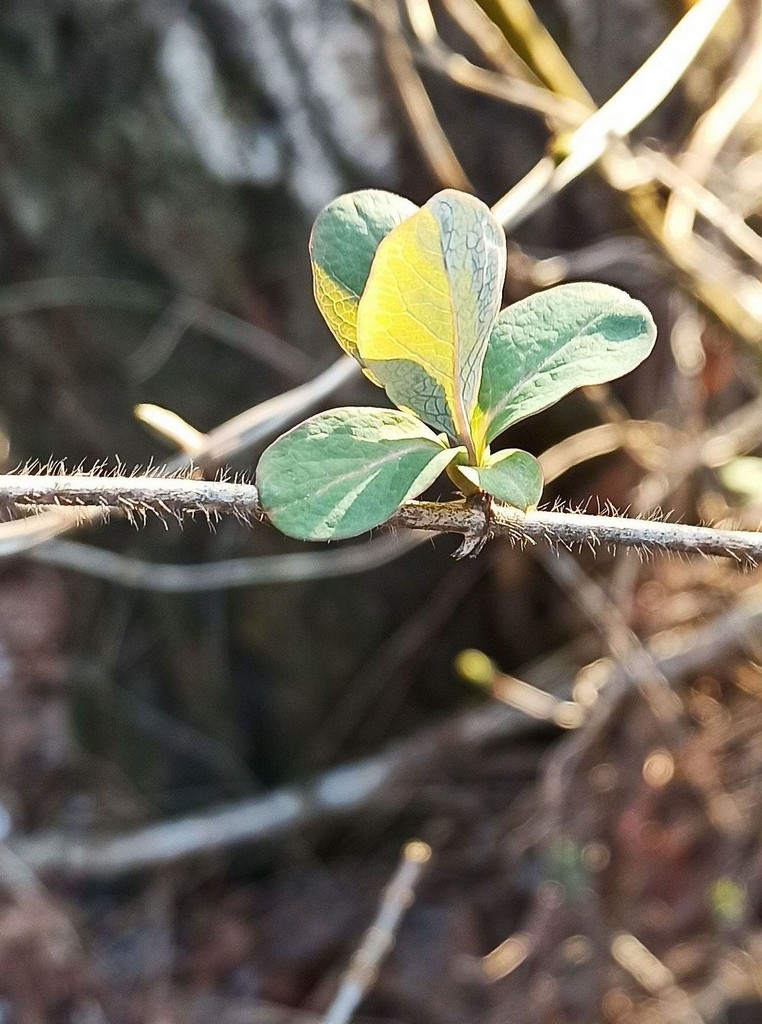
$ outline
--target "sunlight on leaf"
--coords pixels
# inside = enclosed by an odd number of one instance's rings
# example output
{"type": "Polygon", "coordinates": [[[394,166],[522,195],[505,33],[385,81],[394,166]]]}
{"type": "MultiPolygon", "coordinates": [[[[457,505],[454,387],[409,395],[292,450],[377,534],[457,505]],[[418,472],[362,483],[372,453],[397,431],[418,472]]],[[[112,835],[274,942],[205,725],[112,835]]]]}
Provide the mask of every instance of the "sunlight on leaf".
{"type": "Polygon", "coordinates": [[[315,221],[310,240],[310,254],[312,263],[314,291],[316,302],[332,332],[343,349],[362,363],[358,354],[356,336],[357,308],[379,243],[397,225],[415,213],[418,208],[406,199],[387,192],[376,190],[363,190],[338,197],[321,212],[315,221]]]}
{"type": "Polygon", "coordinates": [[[411,410],[431,425],[471,449],[470,421],[477,399],[485,350],[500,304],[505,273],[506,249],[504,234],[486,206],[472,196],[447,190],[433,197],[420,211],[392,230],[378,248],[358,309],[357,340],[361,358],[397,405],[411,410]]]}
{"type": "Polygon", "coordinates": [[[256,479],[261,506],[275,526],[289,536],[306,540],[326,540],[347,538],[366,532],[389,518],[406,501],[415,497],[428,487],[462,450],[448,447],[416,417],[404,412],[371,408],[341,408],[315,415],[279,438],[265,450],[258,464],[256,479]]]}
{"type": "Polygon", "coordinates": [[[538,507],[544,485],[540,464],[530,453],[513,448],[491,454],[488,443],[507,427],[551,405],[576,387],[606,382],[630,371],[648,355],[655,341],[655,325],[646,307],[611,286],[588,283],[563,285],[525,299],[499,313],[506,266],[506,239],[489,208],[471,195],[446,189],[420,208],[391,193],[367,190],[339,197],[317,216],[310,243],[316,301],[339,344],[359,362],[367,376],[384,389],[399,411],[342,408],[314,416],[278,439],[263,453],[257,471],[260,505],[281,532],[300,539],[327,540],[354,536],[387,521],[404,502],[420,494],[444,471],[466,497],[485,493],[523,512],[538,507]]]}
{"type": "Polygon", "coordinates": [[[473,420],[478,446],[486,445],[509,426],[548,407],[578,387],[606,382],[630,372],[651,352],[656,336],[656,328],[648,308],[620,290],[604,284],[580,283],[562,285],[531,296],[503,310],[492,332],[485,357],[478,405],[473,420]]]}
{"type": "Polygon", "coordinates": [[[516,449],[508,449],[496,453],[485,460],[485,464],[479,467],[459,467],[459,472],[480,489],[497,499],[523,511],[536,507],[540,500],[543,488],[543,477],[539,462],[528,452],[516,449]]]}

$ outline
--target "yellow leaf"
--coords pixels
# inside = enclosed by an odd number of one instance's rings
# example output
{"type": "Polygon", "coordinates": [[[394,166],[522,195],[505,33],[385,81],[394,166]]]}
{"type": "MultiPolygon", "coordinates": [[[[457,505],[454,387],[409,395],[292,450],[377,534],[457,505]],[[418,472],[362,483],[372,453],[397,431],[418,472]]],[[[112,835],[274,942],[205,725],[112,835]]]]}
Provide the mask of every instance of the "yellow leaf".
{"type": "Polygon", "coordinates": [[[469,195],[448,190],[435,196],[418,212],[393,229],[379,245],[357,311],[357,344],[362,362],[382,384],[394,403],[410,409],[435,428],[446,432],[473,452],[469,423],[477,400],[485,349],[501,302],[506,257],[504,233],[485,205],[469,195]]]}

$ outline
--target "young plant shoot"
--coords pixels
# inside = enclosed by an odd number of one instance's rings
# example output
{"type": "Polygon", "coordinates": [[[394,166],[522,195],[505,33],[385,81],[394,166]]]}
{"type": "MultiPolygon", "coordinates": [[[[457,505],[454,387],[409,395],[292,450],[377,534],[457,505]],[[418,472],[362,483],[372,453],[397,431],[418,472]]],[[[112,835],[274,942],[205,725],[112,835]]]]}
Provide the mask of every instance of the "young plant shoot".
{"type": "Polygon", "coordinates": [[[423,493],[443,471],[466,496],[484,494],[525,512],[538,506],[544,483],[538,462],[530,453],[512,448],[491,452],[490,445],[505,429],[553,404],[577,387],[607,382],[632,370],[651,352],[657,331],[648,309],[619,289],[596,283],[565,284],[531,296],[500,311],[506,265],[504,231],[484,204],[468,194],[446,189],[419,209],[405,199],[383,191],[365,190],[338,197],[317,217],[310,243],[316,303],[341,347],[357,360],[367,377],[384,391],[397,409],[341,408],[315,415],[278,438],[260,457],[256,479],[261,506],[278,529],[295,538],[319,541],[353,537],[384,523],[405,502],[423,493]]]}

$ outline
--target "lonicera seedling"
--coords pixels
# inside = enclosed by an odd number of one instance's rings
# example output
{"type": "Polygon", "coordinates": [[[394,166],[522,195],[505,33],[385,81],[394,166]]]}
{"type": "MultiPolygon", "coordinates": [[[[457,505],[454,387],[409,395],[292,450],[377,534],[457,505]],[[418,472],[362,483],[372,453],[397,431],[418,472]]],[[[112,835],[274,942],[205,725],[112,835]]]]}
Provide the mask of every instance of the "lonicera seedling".
{"type": "Polygon", "coordinates": [[[492,453],[489,446],[506,428],[542,410],[580,386],[603,383],[629,372],[651,352],[657,331],[647,307],[616,288],[596,283],[563,284],[499,310],[507,261],[504,232],[487,207],[474,197],[450,189],[437,194],[420,209],[401,197],[367,189],[339,197],[317,216],[310,243],[316,302],[341,347],[358,361],[367,377],[384,390],[397,409],[339,408],[313,416],[280,437],[263,453],[256,472],[260,503],[272,522],[286,535],[305,540],[342,539],[360,534],[388,520],[404,502],[423,493],[444,470],[466,496],[483,493],[523,511],[537,507],[544,482],[538,462],[529,452],[508,448],[492,453]]]}

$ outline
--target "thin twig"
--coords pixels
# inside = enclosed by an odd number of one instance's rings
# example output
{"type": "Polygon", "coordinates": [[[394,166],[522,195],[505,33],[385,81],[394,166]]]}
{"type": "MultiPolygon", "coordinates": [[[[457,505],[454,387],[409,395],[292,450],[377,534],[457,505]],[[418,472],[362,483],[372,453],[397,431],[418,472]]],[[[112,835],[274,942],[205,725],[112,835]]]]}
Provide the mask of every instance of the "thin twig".
{"type": "Polygon", "coordinates": [[[498,11],[495,21],[500,24],[512,49],[527,63],[540,80],[553,92],[582,102],[592,102],[584,86],[570,65],[557,43],[539,19],[530,0],[496,0],[498,11]]]}
{"type": "MultiPolygon", "coordinates": [[[[244,455],[267,438],[275,436],[286,425],[316,406],[350,380],[360,375],[359,364],[349,356],[342,356],[314,378],[298,387],[273,397],[245,411],[220,425],[208,433],[206,447],[193,459],[194,463],[209,466],[219,465],[232,458],[244,455]]],[[[176,469],[189,465],[190,459],[179,457],[170,463],[171,468],[176,469]]]]}
{"type": "MultiPolygon", "coordinates": [[[[46,310],[80,306],[121,309],[139,312],[164,304],[174,317],[180,317],[184,329],[194,326],[220,341],[271,366],[291,380],[304,380],[315,370],[312,361],[297,347],[279,338],[271,332],[224,310],[191,296],[179,294],[174,296],[145,282],[95,277],[57,277],[31,280],[4,286],[0,290],[0,316],[21,316],[46,310]]],[[[127,356],[127,362],[140,366],[146,355],[146,341],[136,351],[127,356]]]]}
{"type": "MultiPolygon", "coordinates": [[[[534,81],[518,76],[515,67],[507,64],[506,55],[513,54],[499,30],[475,4],[473,9],[468,7],[468,24],[475,42],[499,71],[490,70],[480,67],[447,46],[439,35],[427,0],[405,0],[409,21],[420,50],[417,55],[421,63],[446,76],[456,84],[532,111],[561,127],[578,126],[590,115],[590,106],[556,94],[534,81]],[[494,49],[490,33],[489,42],[485,39],[482,18],[491,26],[503,43],[504,48],[494,49]]],[[[452,12],[465,29],[465,11],[461,5],[456,5],[452,12]]]]}
{"type": "MultiPolygon", "coordinates": [[[[67,961],[71,968],[86,955],[85,945],[79,930],[69,915],[65,913],[59,901],[55,899],[27,863],[9,848],[5,842],[0,839],[0,886],[3,890],[4,903],[10,897],[27,919],[44,921],[47,937],[54,945],[59,965],[67,961]]],[[[106,1024],[107,1018],[97,998],[89,1001],[87,1016],[88,1024],[106,1024]]],[[[18,949],[20,944],[17,936],[13,946],[18,949]]]]}
{"type": "MultiPolygon", "coordinates": [[[[663,230],[664,204],[650,188],[633,187],[626,191],[630,212],[642,230],[660,249],[673,266],[689,279],[692,292],[711,313],[743,339],[756,345],[762,337],[762,316],[759,311],[762,304],[762,286],[757,277],[743,272],[726,254],[695,234],[678,244],[663,230]]],[[[606,159],[601,164],[601,172],[612,187],[621,189],[622,185],[615,174],[608,173],[606,159]]]]}
{"type": "Polygon", "coordinates": [[[482,964],[483,970],[488,980],[492,982],[498,981],[506,977],[524,963],[533,951],[534,939],[530,932],[516,932],[501,943],[489,953],[483,957],[482,964]]]}
{"type": "Polygon", "coordinates": [[[536,168],[528,174],[537,179],[531,191],[533,199],[527,199],[527,178],[523,179],[493,207],[493,212],[507,230],[513,228],[533,212],[541,203],[558,194],[605,154],[612,139],[623,139],[647,118],[672,90],[695,58],[731,0],[698,0],[656,50],[614,95],[574,131],[568,142],[568,155],[558,163],[541,162],[545,172],[538,176],[536,168]]]}
{"type": "Polygon", "coordinates": [[[704,467],[715,469],[726,464],[732,459],[755,449],[762,441],[762,397],[757,397],[729,414],[717,423],[709,427],[696,438],[676,437],[668,449],[668,458],[662,466],[656,467],[642,479],[637,489],[634,501],[636,510],[643,515],[663,504],[697,469],[704,467]]]}
{"type": "MultiPolygon", "coordinates": [[[[598,148],[603,147],[596,167],[609,186],[625,195],[632,216],[643,232],[660,248],[671,264],[688,278],[695,296],[719,319],[746,340],[756,343],[762,333],[762,319],[759,315],[762,287],[752,275],[741,272],[724,253],[693,234],[676,245],[674,233],[664,230],[665,203],[658,194],[657,183],[644,160],[638,161],[622,137],[627,123],[633,128],[638,115],[645,117],[659,90],[667,89],[679,67],[689,61],[701,39],[688,30],[697,27],[704,33],[708,24],[700,24],[705,14],[710,22],[717,12],[703,0],[689,12],[689,21],[682,20],[642,68],[601,110],[608,110],[610,125],[598,117],[592,100],[563,55],[534,14],[523,11],[524,0],[514,5],[503,4],[509,14],[520,11],[527,27],[512,26],[511,31],[527,44],[536,36],[544,44],[531,50],[532,70],[558,94],[591,106],[591,116],[578,132],[560,142],[567,157],[560,162],[546,154],[498,203],[496,209],[507,232],[552,198],[582,171],[594,149],[587,146],[590,125],[598,125],[598,148]],[[564,83],[555,81],[560,68],[564,83]],[[576,152],[582,164],[571,159],[576,152]],[[646,71],[654,73],[650,84],[646,71]],[[666,57],[666,71],[660,62],[666,57]],[[636,79],[642,89],[633,86],[636,79]]],[[[750,232],[740,230],[737,220],[730,224],[731,241],[741,240],[743,248],[748,246],[750,232]]],[[[714,225],[726,237],[724,222],[714,225]]]]}
{"type": "Polygon", "coordinates": [[[29,837],[10,837],[9,847],[32,869],[41,873],[86,878],[113,878],[235,848],[245,844],[265,843],[319,821],[339,820],[368,806],[372,800],[381,800],[388,786],[390,798],[401,787],[391,785],[395,779],[407,778],[440,758],[443,747],[463,744],[464,749],[475,751],[502,738],[521,735],[530,727],[526,717],[503,705],[491,704],[419,732],[407,740],[391,744],[380,755],[332,768],[301,785],[277,789],[268,794],[217,806],[205,812],[154,823],[105,838],[76,839],[64,832],[41,832],[29,837]]]}
{"type": "Polygon", "coordinates": [[[688,994],[678,986],[674,974],[648,949],[634,936],[628,933],[619,933],[613,940],[611,947],[611,955],[615,962],[626,971],[650,994],[657,997],[664,1002],[670,1019],[675,1024],[704,1024],[703,1019],[694,1008],[688,994]]]}
{"type": "MultiPolygon", "coordinates": [[[[321,402],[359,372],[359,364],[349,356],[343,356],[315,378],[300,386],[257,405],[225,422],[207,434],[204,446],[194,457],[194,464],[206,467],[218,465],[232,458],[241,456],[269,437],[275,435],[287,424],[321,402]]],[[[103,520],[105,512],[102,507],[77,509],[57,508],[19,522],[0,524],[0,558],[15,556],[66,531],[80,526],[97,524],[103,520]]],[[[171,471],[179,471],[191,465],[189,457],[179,456],[169,462],[166,468],[171,471]]]]}
{"type": "Polygon", "coordinates": [[[267,364],[292,381],[304,381],[314,373],[315,362],[294,345],[279,338],[267,330],[251,324],[232,314],[190,296],[179,296],[167,307],[140,346],[127,357],[126,363],[134,379],[139,382],[149,379],[166,363],[188,329],[195,328],[247,355],[267,364]]]}
{"type": "MultiPolygon", "coordinates": [[[[715,160],[738,125],[759,100],[762,89],[762,11],[758,9],[751,41],[740,68],[710,108],[698,119],[678,160],[679,166],[698,183],[705,182],[715,160]]],[[[682,190],[676,190],[670,197],[665,211],[664,232],[675,245],[684,242],[692,233],[697,206],[694,199],[682,190]]]]}
{"type": "Polygon", "coordinates": [[[182,452],[190,459],[194,459],[203,452],[208,436],[195,428],[176,413],[163,407],[148,403],[140,403],[133,411],[136,419],[143,423],[154,433],[182,452]]]}
{"type": "MultiPolygon", "coordinates": [[[[537,85],[541,84],[541,80],[510,44],[499,27],[480,5],[478,0],[443,0],[443,5],[452,19],[456,22],[463,32],[471,38],[488,63],[494,68],[506,74],[537,85]]],[[[423,0],[428,4],[430,0],[423,0]]]]}
{"type": "Polygon", "coordinates": [[[44,563],[107,581],[124,587],[161,593],[186,593],[196,591],[210,591],[309,580],[334,578],[366,572],[399,558],[429,539],[425,534],[415,535],[396,531],[394,535],[383,535],[368,542],[335,549],[229,559],[188,565],[157,563],[134,558],[74,541],[60,540],[41,545],[28,552],[28,557],[44,563]]]}
{"type": "Polygon", "coordinates": [[[221,739],[186,721],[180,719],[128,688],[116,686],[102,665],[96,659],[73,659],[68,663],[77,693],[100,705],[104,694],[108,693],[109,715],[131,734],[140,736],[153,743],[161,750],[202,767],[206,775],[210,774],[228,799],[245,798],[260,789],[255,775],[236,752],[221,739]]]}
{"type": "MultiPolygon", "coordinates": [[[[621,136],[629,117],[646,116],[648,103],[675,78],[673,74],[665,74],[661,62],[675,67],[689,60],[700,40],[692,36],[696,27],[705,32],[704,14],[711,20],[716,12],[702,0],[673,31],[637,74],[637,89],[629,82],[605,105],[614,128],[610,129],[598,115],[590,95],[526,0],[500,3],[500,21],[512,51],[529,65],[531,79],[505,66],[505,60],[485,49],[482,30],[460,24],[512,88],[503,91],[477,67],[474,76],[465,65],[440,66],[455,83],[513,102],[517,97],[512,83],[543,82],[557,99],[570,100],[590,112],[583,126],[582,144],[578,149],[583,158],[587,152],[584,135],[591,123],[600,129],[599,144],[603,149],[596,167],[609,186],[625,195],[631,214],[641,229],[662,251],[673,266],[689,278],[693,293],[716,317],[749,342],[757,342],[762,332],[758,307],[762,298],[762,286],[752,275],[742,272],[722,251],[694,235],[677,245],[673,233],[665,230],[665,202],[658,193],[658,177],[644,160],[638,160],[621,136]]],[[[498,203],[497,210],[507,232],[553,197],[570,167],[576,135],[556,140],[567,157],[558,164],[558,154],[544,156],[498,203]]],[[[735,217],[726,223],[719,216],[718,204],[707,201],[713,223],[718,232],[745,251],[754,241],[735,217]]],[[[549,121],[557,129],[567,123],[569,128],[578,127],[579,115],[568,121],[570,111],[559,109],[549,121]]],[[[577,166],[572,177],[582,172],[577,166]]]]}
{"type": "MultiPolygon", "coordinates": [[[[644,146],[636,149],[636,155],[672,193],[672,197],[682,196],[689,204],[742,253],[762,267],[762,237],[746,224],[742,216],[729,208],[722,200],[665,155],[644,146]]],[[[685,244],[691,232],[674,238],[675,244],[685,244]]],[[[667,227],[665,210],[665,232],[667,227]]]]}
{"type": "Polygon", "coordinates": [[[624,449],[644,465],[651,469],[655,468],[653,456],[650,451],[653,446],[665,444],[672,433],[667,426],[657,422],[626,420],[613,422],[606,422],[571,435],[543,452],[538,457],[546,484],[554,481],[573,468],[592,459],[624,449]]]}
{"type": "Polygon", "coordinates": [[[437,73],[444,75],[457,85],[531,111],[560,125],[578,125],[583,119],[583,114],[589,114],[589,109],[573,101],[558,97],[544,88],[479,67],[462,55],[451,50],[443,44],[423,46],[418,57],[421,63],[437,73]]]}
{"type": "Polygon", "coordinates": [[[680,708],[665,676],[659,670],[653,655],[629,626],[620,610],[607,592],[591,577],[586,574],[573,556],[563,549],[555,554],[539,548],[536,554],[546,571],[578,606],[604,638],[611,656],[622,664],[626,662],[631,666],[633,684],[637,687],[664,729],[672,729],[679,717],[680,708]]]}
{"type": "Polygon", "coordinates": [[[393,947],[403,916],[412,904],[415,888],[431,856],[431,848],[421,841],[411,841],[405,845],[399,866],[383,893],[375,920],[364,936],[360,946],[353,955],[351,962],[341,981],[339,990],[323,1019],[323,1024],[347,1024],[376,980],[381,965],[393,947]]]}
{"type": "Polygon", "coordinates": [[[390,724],[398,713],[417,674],[411,670],[411,663],[431,646],[455,617],[457,611],[477,583],[491,568],[487,559],[469,566],[453,565],[408,618],[375,648],[369,658],[354,674],[352,683],[332,704],[324,723],[316,729],[314,742],[307,748],[307,761],[320,764],[332,763],[339,759],[343,748],[348,739],[371,748],[388,736],[390,724]]]}
{"type": "MultiPolygon", "coordinates": [[[[577,729],[584,723],[585,709],[574,701],[564,700],[523,680],[495,669],[488,676],[489,691],[492,697],[534,719],[553,723],[562,729],[577,729]]],[[[463,672],[464,677],[468,678],[468,672],[463,672]]]]}
{"type": "Polygon", "coordinates": [[[394,0],[377,0],[373,3],[368,0],[354,0],[355,4],[375,20],[380,30],[382,48],[388,67],[416,140],[433,173],[444,186],[472,192],[473,188],[442,127],[415,66],[411,52],[403,33],[399,12],[394,0]]]}

